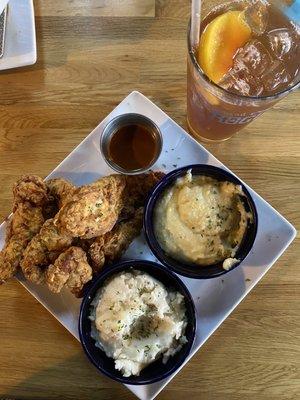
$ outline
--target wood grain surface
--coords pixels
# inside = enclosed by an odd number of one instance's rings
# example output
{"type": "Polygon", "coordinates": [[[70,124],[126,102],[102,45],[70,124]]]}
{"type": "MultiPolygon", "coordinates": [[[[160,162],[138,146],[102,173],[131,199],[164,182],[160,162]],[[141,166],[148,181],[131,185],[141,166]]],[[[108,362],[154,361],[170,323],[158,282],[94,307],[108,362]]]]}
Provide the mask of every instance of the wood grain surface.
{"type": "MultiPolygon", "coordinates": [[[[186,0],[131,1],[75,0],[35,0],[38,55],[37,65],[17,70],[4,71],[0,75],[0,218],[4,219],[11,210],[11,185],[23,173],[36,173],[45,176],[128,94],[135,89],[145,94],[186,129],[186,32],[190,2],[186,0]]],[[[160,400],[189,398],[189,400],[288,400],[300,398],[300,299],[299,238],[292,245],[260,283],[158,397],[160,400]]],[[[98,374],[85,357],[78,342],[30,295],[14,280],[0,288],[0,398],[96,400],[134,399],[133,395],[122,386],[98,374]]],[[[298,228],[300,223],[299,205],[300,185],[300,96],[298,92],[287,97],[230,140],[221,144],[205,145],[209,150],[250,185],[298,228]]]]}

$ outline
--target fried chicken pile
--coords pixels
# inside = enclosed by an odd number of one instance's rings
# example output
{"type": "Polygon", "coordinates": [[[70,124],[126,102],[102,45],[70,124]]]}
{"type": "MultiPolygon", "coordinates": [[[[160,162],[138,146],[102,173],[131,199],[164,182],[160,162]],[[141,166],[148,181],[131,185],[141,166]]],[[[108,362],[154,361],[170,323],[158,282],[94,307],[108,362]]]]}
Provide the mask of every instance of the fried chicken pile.
{"type": "Polygon", "coordinates": [[[134,176],[128,176],[116,174],[104,177],[88,185],[76,187],[63,178],[52,179],[46,182],[36,176],[23,176],[13,187],[13,214],[7,232],[5,245],[0,254],[0,284],[11,278],[21,269],[26,279],[37,284],[45,284],[53,293],[59,293],[64,287],[69,289],[77,298],[83,294],[84,285],[94,277],[104,266],[113,262],[121,257],[135,237],[139,235],[142,228],[143,207],[150,191],[153,187],[164,175],[160,172],[152,172],[134,176]]]}

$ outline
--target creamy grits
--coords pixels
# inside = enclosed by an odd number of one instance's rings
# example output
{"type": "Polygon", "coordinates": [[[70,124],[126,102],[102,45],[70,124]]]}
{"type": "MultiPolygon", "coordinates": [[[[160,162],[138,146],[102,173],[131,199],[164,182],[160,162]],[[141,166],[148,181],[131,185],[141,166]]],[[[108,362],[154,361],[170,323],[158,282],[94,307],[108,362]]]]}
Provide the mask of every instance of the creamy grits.
{"type": "Polygon", "coordinates": [[[241,186],[227,181],[219,181],[210,177],[195,175],[193,177],[190,170],[184,177],[177,179],[176,183],[165,191],[157,202],[154,212],[154,229],[157,240],[165,252],[177,260],[203,266],[211,265],[223,261],[223,268],[227,270],[240,261],[234,257],[244,237],[248,224],[252,219],[253,214],[246,212],[242,199],[243,193],[241,186]]]}

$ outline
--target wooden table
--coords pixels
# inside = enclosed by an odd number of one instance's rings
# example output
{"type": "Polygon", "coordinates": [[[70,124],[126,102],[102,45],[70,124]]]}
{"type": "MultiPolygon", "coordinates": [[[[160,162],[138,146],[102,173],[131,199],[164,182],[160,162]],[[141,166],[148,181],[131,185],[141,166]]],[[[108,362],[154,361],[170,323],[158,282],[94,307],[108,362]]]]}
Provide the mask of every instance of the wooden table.
{"type": "MultiPolygon", "coordinates": [[[[46,176],[131,90],[137,89],[146,95],[180,124],[186,128],[186,30],[189,13],[189,0],[125,0],[121,1],[87,0],[36,0],[35,5],[38,52],[38,60],[35,66],[0,73],[0,218],[4,219],[11,209],[11,185],[24,172],[46,176]]],[[[233,313],[199,352],[158,397],[160,399],[243,400],[279,400],[300,398],[299,353],[300,298],[299,243],[298,238],[260,283],[233,313]]],[[[133,399],[133,395],[122,386],[99,375],[86,359],[79,344],[45,309],[14,280],[0,288],[0,398],[96,400],[133,399]]],[[[299,228],[300,160],[300,96],[298,92],[283,100],[228,142],[205,146],[217,157],[249,184],[291,222],[299,228]]]]}

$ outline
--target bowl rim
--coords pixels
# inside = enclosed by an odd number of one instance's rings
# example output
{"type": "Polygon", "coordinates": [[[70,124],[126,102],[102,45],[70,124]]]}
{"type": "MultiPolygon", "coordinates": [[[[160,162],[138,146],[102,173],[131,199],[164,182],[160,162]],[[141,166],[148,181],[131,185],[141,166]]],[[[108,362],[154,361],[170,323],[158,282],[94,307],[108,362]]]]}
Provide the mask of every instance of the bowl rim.
{"type": "MultiPolygon", "coordinates": [[[[158,263],[148,260],[130,259],[132,260],[124,260],[104,268],[95,280],[91,281],[90,285],[87,289],[81,304],[78,323],[79,338],[84,351],[87,357],[99,372],[110,378],[123,384],[136,385],[144,385],[154,383],[167,378],[183,365],[190,352],[195,340],[197,322],[196,317],[196,311],[194,301],[190,292],[184,283],[174,272],[170,271],[164,266],[158,263]],[[138,270],[140,265],[144,265],[147,267],[153,267],[160,270],[179,286],[182,294],[184,294],[185,300],[189,304],[188,319],[188,323],[191,329],[191,339],[185,344],[183,356],[170,368],[163,373],[151,379],[139,379],[139,381],[134,381],[134,379],[139,377],[133,376],[129,377],[117,376],[121,373],[115,369],[115,374],[98,365],[93,356],[93,351],[90,350],[85,341],[85,336],[83,332],[83,324],[85,317],[84,315],[94,297],[96,291],[103,285],[106,280],[115,274],[130,269],[130,267],[138,270]]],[[[150,276],[152,274],[148,272],[150,276]]]]}
{"type": "Polygon", "coordinates": [[[191,164],[175,169],[163,177],[155,186],[149,195],[146,204],[144,214],[144,231],[147,243],[153,253],[160,263],[161,263],[174,272],[183,276],[195,279],[210,279],[218,277],[232,271],[240,265],[250,252],[257,236],[258,222],[258,217],[256,205],[245,184],[235,175],[228,170],[208,164],[191,164]],[[253,222],[250,227],[251,239],[243,252],[243,243],[245,236],[240,246],[241,252],[239,256],[239,262],[235,264],[228,270],[217,266],[219,263],[206,266],[200,266],[200,268],[187,272],[184,267],[189,268],[193,265],[177,260],[166,254],[160,245],[154,233],[153,214],[156,202],[165,189],[175,180],[180,177],[189,170],[195,171],[194,175],[200,175],[209,176],[210,171],[216,179],[218,175],[224,181],[228,180],[241,186],[245,195],[249,207],[253,215],[253,222]],[[217,268],[219,269],[215,272],[209,272],[217,268]]]}

